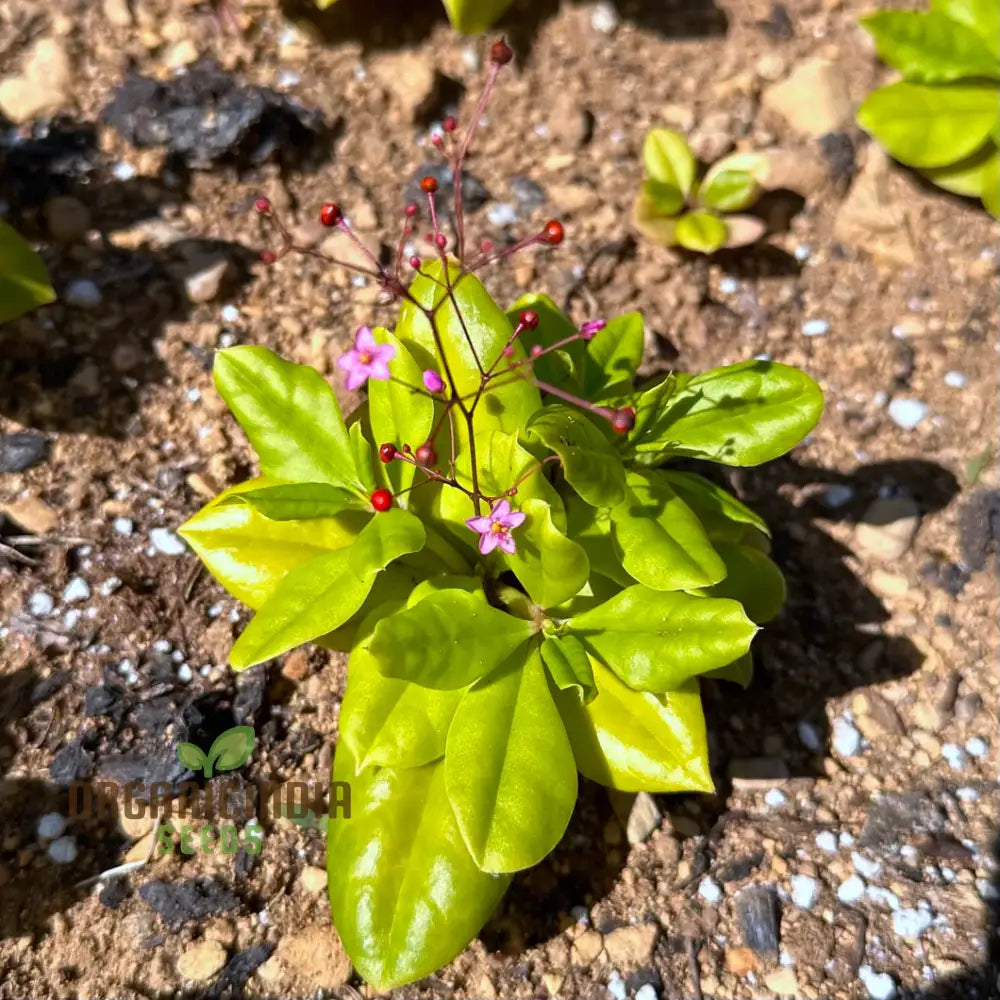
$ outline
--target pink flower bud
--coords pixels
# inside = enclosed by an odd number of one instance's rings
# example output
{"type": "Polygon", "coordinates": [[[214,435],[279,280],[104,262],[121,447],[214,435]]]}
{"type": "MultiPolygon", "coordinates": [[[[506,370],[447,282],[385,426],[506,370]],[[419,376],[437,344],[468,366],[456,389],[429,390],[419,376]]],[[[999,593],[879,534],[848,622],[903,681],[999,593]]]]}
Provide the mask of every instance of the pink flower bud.
{"type": "Polygon", "coordinates": [[[601,330],[607,325],[605,320],[601,319],[596,319],[584,323],[580,328],[579,332],[582,339],[586,341],[590,340],[601,330]]]}
{"type": "Polygon", "coordinates": [[[424,370],[422,377],[424,386],[430,393],[438,393],[444,390],[445,384],[440,375],[435,370],[424,370]]]}

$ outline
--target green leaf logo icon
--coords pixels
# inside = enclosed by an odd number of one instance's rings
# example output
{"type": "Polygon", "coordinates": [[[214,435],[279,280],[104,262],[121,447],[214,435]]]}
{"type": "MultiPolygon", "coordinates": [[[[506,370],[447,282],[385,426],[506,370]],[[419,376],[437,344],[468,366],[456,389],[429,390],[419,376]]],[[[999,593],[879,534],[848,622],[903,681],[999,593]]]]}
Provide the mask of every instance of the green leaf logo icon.
{"type": "Polygon", "coordinates": [[[249,758],[252,752],[255,737],[253,727],[243,725],[225,731],[217,737],[206,756],[195,744],[183,742],[178,744],[177,753],[180,763],[192,770],[202,770],[206,778],[212,778],[213,771],[226,771],[235,769],[243,765],[249,758]]]}

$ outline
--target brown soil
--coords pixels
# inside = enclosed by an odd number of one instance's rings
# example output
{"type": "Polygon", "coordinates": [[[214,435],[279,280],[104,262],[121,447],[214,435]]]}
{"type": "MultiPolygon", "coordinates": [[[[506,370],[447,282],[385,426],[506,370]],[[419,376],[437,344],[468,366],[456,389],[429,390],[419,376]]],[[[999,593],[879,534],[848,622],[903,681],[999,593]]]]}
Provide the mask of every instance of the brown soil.
{"type": "MultiPolygon", "coordinates": [[[[517,879],[495,920],[456,962],[399,997],[630,997],[648,982],[659,996],[867,998],[872,975],[888,973],[902,996],[996,998],[995,865],[989,853],[998,815],[996,584],[996,228],[977,205],[942,194],[893,167],[883,195],[900,220],[898,232],[844,235],[842,211],[867,141],[850,123],[830,142],[806,137],[760,106],[768,82],[817,54],[833,61],[855,106],[882,74],[854,21],[871,6],[858,0],[811,0],[787,5],[788,20],[763,0],[621,4],[614,34],[594,30],[591,5],[521,2],[504,23],[520,57],[501,85],[470,166],[492,197],[469,223],[477,237],[505,238],[489,216],[499,203],[518,205],[510,178],[527,177],[543,187],[546,203],[520,213],[519,233],[557,214],[567,222],[567,243],[494,269],[487,281],[500,302],[543,289],[582,318],[640,308],[651,333],[647,369],[700,369],[760,354],[807,369],[825,388],[828,409],[816,432],[787,459],[732,475],[732,487],[775,526],[776,555],[788,577],[789,606],[758,640],[758,675],[749,693],[707,691],[717,797],[659,797],[662,825],[634,846],[624,836],[629,805],[587,786],[566,841],[541,867],[517,879]],[[772,197],[768,245],[702,262],[626,237],[644,129],[669,117],[693,127],[700,144],[791,151],[800,198],[772,197]],[[903,553],[882,561],[858,543],[857,524],[875,498],[903,494],[918,506],[919,528],[903,553]],[[745,887],[774,886],[779,897],[779,955],[745,937],[745,887]],[[913,431],[896,426],[885,401],[919,399],[930,413],[913,431]],[[808,910],[790,900],[796,877],[814,878],[818,898],[808,910]],[[905,935],[905,919],[926,907],[935,917],[917,941],[905,935]],[[859,871],[869,889],[858,901],[838,889],[859,871]],[[803,322],[827,320],[826,336],[804,337],[803,322]],[[651,924],[635,941],[614,930],[651,924]],[[857,754],[843,753],[854,732],[865,738],[857,754]],[[963,389],[945,383],[948,371],[968,376],[963,389]]],[[[268,268],[247,261],[270,239],[249,207],[264,192],[304,239],[316,239],[316,207],[334,195],[369,237],[395,245],[402,186],[429,157],[420,101],[453,95],[468,114],[482,75],[469,58],[484,46],[455,36],[430,0],[411,15],[345,0],[325,19],[329,36],[292,35],[273,0],[234,7],[243,35],[220,31],[207,3],[145,0],[48,6],[13,0],[0,13],[0,77],[18,72],[23,52],[39,37],[61,37],[73,61],[72,119],[94,123],[128,67],[166,80],[178,52],[208,54],[249,82],[275,87],[283,70],[288,93],[338,125],[331,154],[317,170],[217,167],[174,178],[160,151],[138,151],[100,124],[94,173],[63,191],[87,207],[95,236],[60,246],[46,229],[44,209],[1,190],[13,223],[38,240],[60,291],[74,278],[92,277],[104,298],[92,312],[59,303],[0,330],[0,432],[39,431],[51,442],[48,458],[24,472],[0,475],[5,535],[36,533],[38,543],[0,552],[0,997],[227,996],[353,995],[367,988],[306,941],[329,917],[313,868],[326,865],[322,832],[280,820],[267,826],[262,855],[173,855],[92,887],[73,886],[123,862],[143,826],[71,820],[76,859],[56,865],[35,832],[42,814],[68,811],[57,775],[121,776],[132,760],[170,765],[170,747],[183,727],[196,742],[242,720],[259,734],[247,780],[326,780],[345,675],[343,660],[314,650],[235,678],[225,667],[228,646],[247,615],[186,554],[166,555],[150,545],[154,528],[175,528],[213,492],[252,471],[245,440],[212,390],[211,350],[230,342],[262,343],[327,372],[358,322],[393,322],[376,292],[306,256],[268,268]],[[199,877],[235,894],[233,907],[174,926],[153,911],[141,887],[199,877]],[[183,279],[220,252],[232,262],[233,282],[208,304],[188,303],[183,279]],[[184,954],[218,940],[231,964],[199,983],[184,980],[184,954]],[[84,715],[88,688],[122,689],[108,714],[84,715]],[[90,595],[68,604],[62,590],[80,576],[90,595]],[[157,248],[149,220],[174,231],[171,246],[157,248]],[[283,940],[286,959],[249,974],[283,940]],[[42,590],[55,599],[51,615],[31,599],[42,590]],[[132,180],[111,173],[122,161],[137,168],[132,180]],[[429,87],[427,66],[449,79],[429,87]]]]}

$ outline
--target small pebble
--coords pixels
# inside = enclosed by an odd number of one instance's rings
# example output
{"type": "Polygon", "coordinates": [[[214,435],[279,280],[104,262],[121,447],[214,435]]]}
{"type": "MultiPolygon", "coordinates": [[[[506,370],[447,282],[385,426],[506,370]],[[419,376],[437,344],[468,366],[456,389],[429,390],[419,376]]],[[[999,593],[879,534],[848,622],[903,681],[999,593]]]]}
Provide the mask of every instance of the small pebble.
{"type": "Polygon", "coordinates": [[[842,831],[838,837],[838,843],[841,848],[851,848],[855,843],[855,839],[853,835],[846,831],[842,831]]]}
{"type": "Polygon", "coordinates": [[[891,420],[898,426],[906,430],[912,430],[925,420],[929,413],[929,407],[924,403],[918,400],[907,398],[896,398],[889,402],[888,411],[891,420]]]}
{"type": "Polygon", "coordinates": [[[196,388],[192,388],[185,394],[188,400],[193,403],[197,403],[201,398],[201,394],[200,390],[196,388]]]}
{"type": "Polygon", "coordinates": [[[802,333],[807,337],[823,336],[829,333],[830,325],[827,321],[820,319],[814,319],[805,322],[802,326],[802,333]]]}
{"type": "Polygon", "coordinates": [[[52,596],[45,591],[39,590],[31,594],[28,600],[28,607],[31,614],[38,617],[48,615],[52,613],[55,607],[55,602],[52,596]]]}
{"type": "Polygon", "coordinates": [[[580,906],[571,907],[570,914],[576,923],[585,926],[589,926],[589,912],[586,907],[580,906]]]}
{"type": "Polygon", "coordinates": [[[155,549],[163,554],[172,556],[181,555],[186,551],[186,547],[182,540],[168,528],[154,528],[150,533],[150,540],[155,549]]]}
{"type": "Polygon", "coordinates": [[[70,580],[63,592],[62,597],[65,602],[69,603],[73,603],[87,600],[91,595],[91,589],[86,580],[78,576],[70,580]]]}
{"type": "Polygon", "coordinates": [[[62,836],[66,828],[67,822],[66,818],[60,813],[53,812],[42,815],[37,822],[36,831],[38,838],[46,840],[54,840],[62,836]]]}
{"type": "Polygon", "coordinates": [[[518,221],[518,216],[515,208],[511,205],[507,203],[499,203],[490,209],[487,214],[489,220],[492,225],[500,227],[510,226],[514,224],[518,221]]]}
{"type": "Polygon", "coordinates": [[[823,831],[816,835],[815,842],[817,847],[828,853],[837,853],[838,847],[838,843],[836,835],[831,831],[823,831]]]}
{"type": "Polygon", "coordinates": [[[942,745],[941,750],[941,755],[948,763],[953,770],[960,770],[964,767],[966,760],[966,756],[962,748],[953,743],[949,742],[942,745]]]}
{"type": "Polygon", "coordinates": [[[980,758],[986,755],[988,751],[988,745],[986,741],[980,737],[976,736],[971,738],[966,742],[965,747],[966,752],[971,756],[976,758],[980,758]]]}
{"type": "Polygon", "coordinates": [[[967,387],[968,383],[968,377],[963,373],[956,371],[948,371],[944,377],[945,384],[952,388],[963,389],[967,387]]]}
{"type": "Polygon", "coordinates": [[[129,517],[117,517],[113,522],[113,530],[118,534],[125,536],[129,536],[133,533],[134,527],[134,522],[129,517]]]}
{"type": "Polygon", "coordinates": [[[621,975],[617,970],[613,970],[609,976],[607,991],[612,1000],[627,1000],[628,992],[624,980],[621,975]]]}
{"type": "Polygon", "coordinates": [[[794,905],[801,909],[808,911],[814,906],[819,894],[819,883],[812,877],[801,875],[796,875],[791,877],[791,897],[794,905]]]}
{"type": "Polygon", "coordinates": [[[856,903],[864,897],[866,889],[866,885],[862,878],[857,875],[853,875],[844,881],[839,887],[837,891],[837,897],[842,903],[849,904],[856,903]]]}
{"type": "Polygon", "coordinates": [[[768,791],[765,796],[765,802],[769,807],[776,808],[783,806],[787,803],[787,796],[779,789],[773,788],[768,791]]]}
{"type": "Polygon", "coordinates": [[[856,851],[851,853],[851,857],[852,863],[856,871],[865,878],[871,880],[876,878],[882,873],[882,863],[865,857],[856,851]]]}
{"type": "Polygon", "coordinates": [[[890,890],[880,886],[869,886],[867,890],[867,895],[869,899],[876,903],[884,904],[889,910],[894,911],[900,909],[900,902],[897,895],[890,890]]]}
{"type": "Polygon", "coordinates": [[[794,256],[797,261],[804,262],[809,259],[811,252],[811,247],[806,244],[798,244],[794,250],[794,256]]]}
{"type": "Polygon", "coordinates": [[[116,576],[112,576],[101,583],[98,588],[100,594],[105,597],[109,597],[119,589],[122,585],[122,580],[116,576]]]}
{"type": "Polygon", "coordinates": [[[814,752],[820,751],[822,747],[822,739],[819,731],[815,726],[808,722],[803,721],[798,723],[797,728],[798,735],[800,740],[806,748],[814,752]]]}
{"type": "Polygon", "coordinates": [[[834,484],[827,489],[823,495],[823,503],[830,508],[838,508],[845,505],[855,498],[855,492],[854,488],[846,484],[834,484]]]}
{"type": "Polygon", "coordinates": [[[834,720],[832,728],[832,744],[836,752],[843,757],[853,757],[860,752],[862,744],[862,735],[853,724],[844,717],[839,717],[834,720]]]}
{"type": "Polygon", "coordinates": [[[722,891],[719,885],[710,877],[704,877],[699,884],[698,892],[701,897],[707,902],[712,905],[718,904],[722,898],[722,891]]]}
{"type": "Polygon", "coordinates": [[[658,995],[655,988],[652,984],[646,983],[635,993],[635,1000],[658,1000],[658,995]]]}
{"type": "Polygon", "coordinates": [[[187,663],[182,663],[177,670],[177,679],[183,683],[187,683],[191,681],[193,677],[193,672],[191,667],[187,663]]]}
{"type": "Polygon", "coordinates": [[[301,82],[301,77],[293,71],[289,70],[282,70],[278,73],[277,80],[277,86],[281,88],[291,88],[296,86],[301,82]]]}
{"type": "Polygon", "coordinates": [[[967,802],[977,801],[979,798],[979,794],[976,789],[969,787],[963,787],[956,790],[956,796],[960,801],[967,802]]]}
{"type": "Polygon", "coordinates": [[[980,898],[986,902],[992,902],[1000,898],[1000,892],[992,882],[986,879],[981,878],[976,880],[976,888],[980,898]]]}
{"type": "Polygon", "coordinates": [[[102,295],[98,286],[92,281],[88,279],[75,279],[68,284],[62,296],[64,302],[72,307],[84,309],[94,309],[102,303],[102,295]]]}
{"type": "Polygon", "coordinates": [[[609,36],[615,33],[620,23],[618,13],[613,3],[601,1],[594,6],[591,16],[591,25],[596,31],[609,36]]]}
{"type": "Polygon", "coordinates": [[[858,976],[868,992],[870,1000],[894,1000],[897,996],[897,988],[892,976],[887,973],[876,973],[869,965],[862,965],[858,971],[858,976]]]}
{"type": "Polygon", "coordinates": [[[235,305],[229,304],[222,308],[220,315],[223,321],[227,323],[236,323],[240,318],[240,311],[235,305]]]}
{"type": "Polygon", "coordinates": [[[131,164],[125,161],[120,161],[112,167],[112,173],[115,178],[120,181],[126,181],[130,180],[136,176],[137,172],[136,168],[131,164]]]}
{"type": "Polygon", "coordinates": [[[730,295],[734,294],[739,290],[740,286],[738,280],[730,276],[723,276],[719,282],[719,289],[723,294],[730,295]]]}
{"type": "Polygon", "coordinates": [[[75,838],[71,836],[61,836],[50,844],[47,850],[48,855],[56,864],[67,864],[72,862],[76,858],[77,850],[75,838]]]}
{"type": "Polygon", "coordinates": [[[933,926],[933,913],[928,909],[903,908],[893,913],[892,922],[894,933],[899,936],[904,938],[917,939],[933,926]]]}

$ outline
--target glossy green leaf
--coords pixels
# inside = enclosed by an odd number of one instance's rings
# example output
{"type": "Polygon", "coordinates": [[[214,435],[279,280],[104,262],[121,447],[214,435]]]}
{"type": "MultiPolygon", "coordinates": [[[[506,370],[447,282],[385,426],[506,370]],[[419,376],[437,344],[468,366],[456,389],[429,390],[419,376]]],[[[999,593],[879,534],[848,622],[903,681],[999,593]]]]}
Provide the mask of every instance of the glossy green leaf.
{"type": "Polygon", "coordinates": [[[681,134],[667,128],[654,128],[648,132],[645,138],[642,153],[644,166],[647,174],[651,179],[674,186],[685,196],[690,193],[693,186],[696,170],[696,162],[686,140],[681,134]]]}
{"type": "Polygon", "coordinates": [[[724,170],[716,174],[699,189],[699,201],[710,208],[723,212],[739,212],[751,206],[759,197],[760,187],[756,180],[750,173],[736,170],[724,170]]]}
{"type": "MultiPolygon", "coordinates": [[[[519,315],[526,309],[532,309],[539,317],[538,326],[533,330],[524,330],[518,338],[526,352],[536,345],[547,348],[577,333],[577,327],[547,295],[531,293],[519,298],[506,314],[511,324],[517,324],[519,315]]],[[[532,368],[538,379],[558,388],[572,390],[578,387],[585,351],[585,344],[578,340],[544,355],[532,362],[532,368]]]]}
{"type": "Polygon", "coordinates": [[[361,421],[348,424],[349,437],[355,460],[355,468],[366,499],[377,487],[374,469],[375,451],[371,443],[365,435],[365,428],[361,421]]]}
{"type": "Polygon", "coordinates": [[[709,254],[723,247],[728,240],[728,230],[724,221],[717,215],[710,211],[693,211],[685,214],[677,220],[675,228],[675,237],[678,244],[685,248],[694,252],[709,254]]]}
{"type": "MultiPolygon", "coordinates": [[[[390,380],[369,380],[368,387],[370,424],[376,447],[385,442],[401,446],[404,441],[416,447],[423,443],[431,432],[434,421],[434,402],[423,388],[421,368],[401,341],[384,329],[376,328],[373,332],[377,344],[391,343],[396,349],[391,370],[394,378],[390,380]]],[[[410,487],[416,475],[416,467],[409,462],[393,461],[385,467],[392,492],[398,494],[410,487]]]]}
{"type": "Polygon", "coordinates": [[[893,157],[910,166],[921,168],[932,168],[952,164],[974,153],[988,138],[1000,115],[997,86],[984,83],[961,83],[933,86],[902,81],[879,89],[870,94],[857,113],[858,124],[877,139],[893,157]]]}
{"type": "Polygon", "coordinates": [[[405,680],[430,688],[448,690],[465,687],[495,669],[531,636],[535,628],[533,623],[512,616],[490,606],[483,594],[454,589],[430,594],[418,603],[379,623],[368,645],[380,671],[387,677],[405,680]]]}
{"type": "Polygon", "coordinates": [[[268,519],[275,521],[308,520],[333,517],[349,508],[370,511],[370,506],[362,500],[356,492],[326,483],[285,483],[246,492],[232,494],[221,501],[222,505],[246,504],[268,519]]]}
{"type": "Polygon", "coordinates": [[[568,519],[568,535],[586,551],[591,571],[607,577],[622,586],[629,586],[635,581],[623,568],[620,557],[612,542],[610,515],[607,508],[595,508],[574,493],[566,498],[566,507],[568,519]]]}
{"type": "MultiPolygon", "coordinates": [[[[878,53],[882,60],[902,73],[906,80],[930,84],[950,82],[971,77],[998,78],[1000,64],[983,38],[970,27],[937,11],[924,12],[908,11],[880,11],[860,20],[861,25],[872,35],[878,53]]],[[[994,4],[994,17],[1000,20],[1000,8],[994,4]]]]}
{"type": "Polygon", "coordinates": [[[546,637],[541,647],[542,659],[556,687],[561,690],[575,689],[585,703],[593,700],[597,693],[590,657],[580,639],[572,635],[551,635],[546,637]]]}
{"type": "Polygon", "coordinates": [[[302,523],[270,520],[247,504],[231,504],[226,501],[233,496],[278,485],[264,477],[242,483],[222,493],[179,528],[179,533],[198,555],[211,573],[234,597],[256,611],[263,605],[287,573],[319,556],[350,546],[371,516],[350,509],[335,517],[302,523]]]}
{"type": "Polygon", "coordinates": [[[4,221],[0,219],[0,324],[10,321],[34,309],[54,301],[56,296],[51,284],[47,270],[42,260],[16,231],[4,221]]]}
{"type": "Polygon", "coordinates": [[[335,757],[333,779],[351,782],[351,818],[332,818],[328,825],[328,869],[330,902],[334,924],[355,969],[380,992],[425,977],[451,961],[479,931],[492,914],[510,883],[509,877],[486,874],[478,869],[465,845],[446,794],[443,761],[410,769],[370,768],[357,776],[357,766],[348,749],[341,743],[335,757]]]}
{"type": "MultiPolygon", "coordinates": [[[[324,648],[344,652],[352,652],[366,633],[364,627],[368,618],[377,610],[386,609],[386,614],[405,606],[409,597],[414,590],[426,577],[426,570],[398,560],[377,575],[373,585],[360,609],[341,625],[313,641],[324,648]]],[[[426,549],[417,554],[422,558],[426,549]]]]}
{"type": "Polygon", "coordinates": [[[998,157],[997,147],[991,139],[970,156],[947,166],[935,168],[925,168],[921,172],[926,178],[939,187],[952,193],[972,197],[982,197],[985,189],[988,172],[993,169],[998,157]]]}
{"type": "Polygon", "coordinates": [[[675,184],[653,179],[648,179],[642,183],[641,192],[646,202],[655,213],[666,217],[676,216],[685,206],[685,194],[675,184]]]}
{"type": "Polygon", "coordinates": [[[771,179],[771,160],[765,154],[746,152],[737,152],[723,157],[714,163],[707,172],[701,183],[701,190],[712,186],[719,175],[723,173],[733,172],[750,175],[760,187],[766,187],[771,179]]]}
{"type": "Polygon", "coordinates": [[[624,502],[611,509],[610,514],[613,540],[625,570],[637,581],[654,590],[683,590],[711,585],[723,579],[726,573],[725,564],[713,547],[698,517],[672,488],[669,481],[660,473],[653,471],[646,473],[628,473],[627,478],[628,491],[624,502]]]}
{"type": "Polygon", "coordinates": [[[593,400],[604,398],[605,394],[630,387],[631,380],[641,362],[644,348],[644,328],[642,315],[638,312],[630,312],[612,320],[594,336],[587,346],[587,363],[584,374],[583,397],[593,400]]]}
{"type": "Polygon", "coordinates": [[[739,542],[745,540],[748,530],[753,529],[770,537],[768,525],[761,517],[726,490],[698,474],[671,470],[662,470],[657,474],[666,480],[696,514],[712,540],[739,542]]]}
{"type": "Polygon", "coordinates": [[[759,624],[772,620],[780,611],[786,598],[786,588],[783,574],[767,554],[753,546],[720,542],[716,543],[719,553],[725,561],[727,572],[726,578],[707,590],[710,595],[717,598],[731,598],[741,603],[749,619],[759,624]]]}
{"type": "Polygon", "coordinates": [[[449,18],[455,29],[465,34],[479,34],[489,30],[510,5],[513,0],[442,0],[449,18]]]}
{"type": "Polygon", "coordinates": [[[754,466],[777,457],[791,449],[815,426],[822,412],[823,398],[819,387],[802,371],[785,365],[754,360],[711,370],[693,378],[672,396],[658,416],[635,443],[638,451],[701,458],[729,465],[754,466]]]}
{"type": "Polygon", "coordinates": [[[559,842],[571,817],[577,794],[576,768],[570,744],[549,687],[537,644],[512,656],[506,664],[466,692],[458,707],[448,734],[445,758],[445,778],[448,797],[469,850],[481,870],[498,873],[518,871],[540,862],[559,842]]]}
{"type": "Polygon", "coordinates": [[[339,738],[350,750],[361,771],[372,765],[383,767],[419,767],[443,756],[448,728],[464,689],[449,691],[434,690],[382,675],[370,651],[362,646],[352,650],[349,664],[347,688],[339,718],[339,738]]]}
{"type": "Polygon", "coordinates": [[[931,0],[931,9],[947,16],[953,20],[972,28],[986,43],[992,54],[1000,60],[1000,20],[996,0],[931,0]]]}
{"type": "Polygon", "coordinates": [[[604,604],[571,619],[564,625],[567,631],[581,638],[588,649],[630,686],[638,690],[660,692],[677,689],[689,678],[727,664],[746,653],[757,630],[737,601],[692,596],[685,593],[656,591],[637,585],[624,590],[604,604]]]}
{"type": "Polygon", "coordinates": [[[631,689],[600,663],[592,660],[598,695],[590,704],[583,704],[575,691],[558,692],[557,702],[571,742],[578,770],[586,777],[606,786],[629,792],[647,791],[661,793],[691,791],[711,793],[714,789],[709,769],[705,724],[698,682],[693,680],[677,691],[656,695],[631,689]]]}
{"type": "Polygon", "coordinates": [[[994,218],[1000,219],[1000,156],[994,155],[984,169],[982,177],[982,199],[984,206],[994,218]]]}
{"type": "Polygon", "coordinates": [[[551,405],[536,413],[527,423],[528,437],[539,440],[560,457],[565,478],[583,499],[595,506],[611,506],[624,499],[625,473],[621,460],[607,440],[588,418],[577,411],[563,405],[551,405]]]}
{"type": "Polygon", "coordinates": [[[715,680],[721,680],[738,684],[745,689],[749,687],[753,676],[753,662],[752,653],[748,652],[744,656],[730,664],[707,673],[703,677],[715,680]]]}
{"type": "Polygon", "coordinates": [[[343,418],[331,388],[314,368],[285,361],[266,348],[254,346],[239,346],[217,352],[213,372],[216,387],[247,435],[257,454],[263,475],[288,482],[325,482],[351,489],[362,489],[363,485],[355,467],[354,454],[343,418]]]}
{"type": "Polygon", "coordinates": [[[373,585],[378,572],[396,558],[419,550],[425,541],[424,527],[418,519],[405,511],[395,508],[372,516],[352,546],[316,558],[291,570],[282,580],[239,637],[231,652],[230,663],[236,669],[244,669],[332,631],[347,621],[361,608],[373,585]]]}

